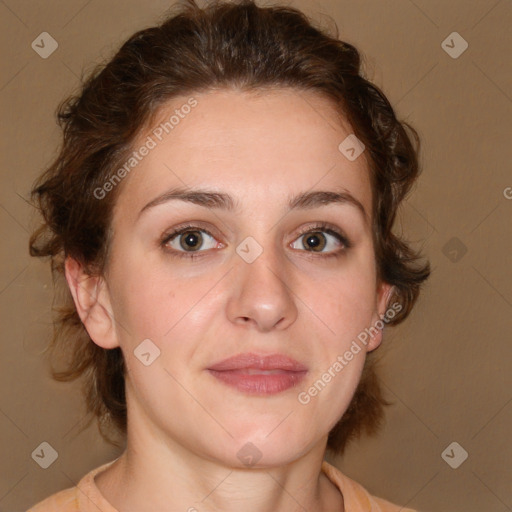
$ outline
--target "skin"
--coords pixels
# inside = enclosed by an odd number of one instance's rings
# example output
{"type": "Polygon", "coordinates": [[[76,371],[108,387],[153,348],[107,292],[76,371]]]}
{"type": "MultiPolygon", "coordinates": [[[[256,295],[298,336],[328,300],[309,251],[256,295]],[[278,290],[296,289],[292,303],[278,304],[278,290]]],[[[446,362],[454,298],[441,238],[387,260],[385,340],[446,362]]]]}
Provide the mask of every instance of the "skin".
{"type": "MultiPolygon", "coordinates": [[[[118,461],[95,478],[100,491],[114,507],[125,512],[164,510],[276,512],[344,510],[342,495],[321,471],[328,433],[345,412],[359,382],[366,354],[379,346],[383,337],[380,331],[307,406],[298,402],[298,393],[308,389],[347,349],[360,332],[372,325],[385,313],[391,286],[377,281],[370,222],[351,204],[332,204],[287,212],[288,197],[311,190],[347,191],[363,205],[370,220],[372,196],[365,153],[351,162],[337,148],[353,130],[338,121],[328,100],[311,92],[280,89],[257,94],[228,90],[193,95],[199,104],[145,157],[124,181],[114,210],[112,246],[105,276],[89,277],[75,260],[66,260],[66,276],[80,316],[94,343],[107,349],[121,346],[127,366],[126,389],[128,408],[127,448],[118,461]],[[247,395],[220,382],[207,371],[208,366],[240,352],[283,353],[308,366],[308,375],[298,386],[271,396],[247,395]],[[156,197],[175,186],[199,187],[231,194],[240,208],[233,212],[177,201],[166,202],[140,213],[141,209],[156,197]],[[202,257],[195,260],[173,257],[169,247],[186,254],[177,238],[165,248],[159,243],[164,234],[189,221],[214,235],[203,234],[202,257]],[[319,221],[329,222],[346,234],[353,246],[348,248],[324,231],[326,247],[313,253],[301,231],[319,221]],[[147,367],[133,354],[136,347],[148,337],[161,350],[160,356],[147,367]],[[247,236],[253,237],[264,251],[253,263],[246,263],[235,250],[247,236]],[[236,453],[249,441],[262,453],[259,461],[249,468],[240,461],[236,453]],[[340,257],[325,257],[340,251],[340,257]]],[[[189,98],[175,98],[160,111],[165,120],[189,98]]],[[[143,142],[150,130],[139,137],[143,142]]]]}

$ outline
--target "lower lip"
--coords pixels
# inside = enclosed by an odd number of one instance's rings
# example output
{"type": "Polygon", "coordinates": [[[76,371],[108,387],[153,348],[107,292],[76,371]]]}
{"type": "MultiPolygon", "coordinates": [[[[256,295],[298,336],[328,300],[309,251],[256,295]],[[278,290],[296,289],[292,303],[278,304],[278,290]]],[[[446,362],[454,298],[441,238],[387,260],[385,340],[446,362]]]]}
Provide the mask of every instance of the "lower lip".
{"type": "Polygon", "coordinates": [[[232,370],[218,371],[209,369],[209,372],[215,377],[224,383],[235,388],[241,392],[257,395],[270,395],[282,392],[297,385],[305,376],[308,371],[282,371],[281,373],[263,374],[252,374],[244,373],[244,370],[232,370]]]}

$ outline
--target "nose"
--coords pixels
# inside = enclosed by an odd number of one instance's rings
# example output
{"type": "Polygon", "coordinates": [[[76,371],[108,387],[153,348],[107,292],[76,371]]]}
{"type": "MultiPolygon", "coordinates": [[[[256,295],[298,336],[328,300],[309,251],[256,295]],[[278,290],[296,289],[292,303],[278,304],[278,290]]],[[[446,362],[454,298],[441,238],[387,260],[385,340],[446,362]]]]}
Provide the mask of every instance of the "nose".
{"type": "Polygon", "coordinates": [[[290,273],[286,271],[286,263],[284,258],[279,258],[275,251],[265,248],[263,252],[253,263],[248,263],[237,255],[234,257],[239,258],[231,275],[231,292],[228,299],[227,308],[227,314],[230,321],[236,324],[253,325],[258,331],[267,332],[276,329],[282,330],[294,323],[297,317],[296,297],[293,291],[293,283],[290,273]]]}

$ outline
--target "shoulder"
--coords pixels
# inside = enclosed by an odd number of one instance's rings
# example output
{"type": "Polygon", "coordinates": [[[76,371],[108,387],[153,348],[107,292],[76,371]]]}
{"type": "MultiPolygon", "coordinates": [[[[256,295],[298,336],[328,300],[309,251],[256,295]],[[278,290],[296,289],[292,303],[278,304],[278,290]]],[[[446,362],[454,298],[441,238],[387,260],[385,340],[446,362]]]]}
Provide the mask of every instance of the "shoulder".
{"type": "Polygon", "coordinates": [[[115,462],[115,459],[92,470],[84,476],[75,487],[69,488],[56,493],[48,497],[31,508],[26,512],[96,512],[100,510],[103,512],[117,512],[105,499],[101,494],[94,481],[94,477],[115,462]]]}
{"type": "Polygon", "coordinates": [[[322,470],[328,477],[338,488],[342,494],[344,499],[345,509],[355,512],[417,512],[412,509],[401,507],[381,498],[370,495],[366,489],[362,486],[342,473],[339,469],[325,461],[322,463],[322,470]]]}
{"type": "Polygon", "coordinates": [[[77,487],[66,489],[50,496],[35,505],[26,512],[75,512],[79,511],[79,506],[77,492],[77,487]]]}

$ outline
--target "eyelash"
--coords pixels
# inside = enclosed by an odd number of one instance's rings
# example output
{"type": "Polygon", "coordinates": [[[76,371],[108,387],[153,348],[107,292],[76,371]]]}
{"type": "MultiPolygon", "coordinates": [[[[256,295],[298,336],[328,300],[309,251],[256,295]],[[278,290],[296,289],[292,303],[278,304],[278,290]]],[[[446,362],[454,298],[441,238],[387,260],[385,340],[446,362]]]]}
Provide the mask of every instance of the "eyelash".
{"type": "MultiPolygon", "coordinates": [[[[183,258],[192,260],[203,257],[207,251],[195,251],[189,252],[176,250],[165,247],[171,240],[180,235],[189,231],[199,231],[204,232],[213,238],[216,238],[207,229],[191,224],[177,228],[170,233],[166,233],[160,242],[160,246],[174,257],[183,258]]],[[[321,231],[333,236],[344,245],[343,249],[337,252],[321,253],[315,253],[325,258],[334,257],[341,257],[346,251],[352,247],[350,240],[342,233],[329,224],[325,223],[319,223],[312,226],[309,226],[300,232],[296,238],[300,238],[309,233],[321,231]]],[[[314,251],[303,251],[312,253],[315,255],[314,251]]]]}

